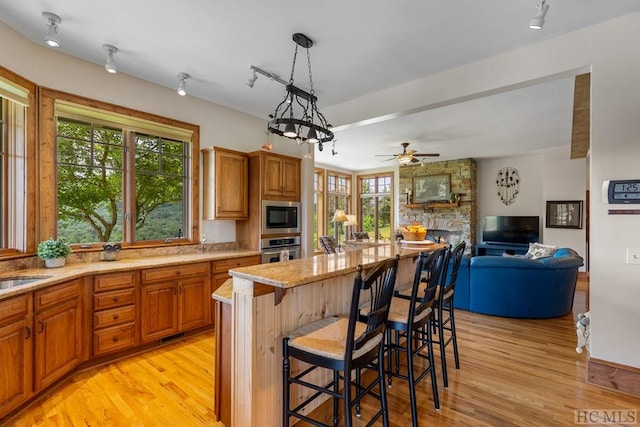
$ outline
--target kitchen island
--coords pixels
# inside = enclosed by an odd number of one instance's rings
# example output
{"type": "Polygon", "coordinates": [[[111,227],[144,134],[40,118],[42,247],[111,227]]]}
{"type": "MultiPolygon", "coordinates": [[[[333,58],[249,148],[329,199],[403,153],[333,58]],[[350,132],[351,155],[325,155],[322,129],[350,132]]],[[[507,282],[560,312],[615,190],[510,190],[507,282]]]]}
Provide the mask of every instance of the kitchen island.
{"type": "MultiPolygon", "coordinates": [[[[400,262],[396,285],[411,283],[414,272],[414,265],[419,251],[431,251],[442,246],[437,244],[426,246],[398,246],[393,243],[335,254],[323,255],[284,262],[250,266],[229,270],[233,280],[230,298],[225,299],[230,305],[230,348],[230,421],[226,424],[234,426],[282,426],[282,337],[292,331],[313,321],[330,316],[348,314],[356,267],[361,264],[366,272],[383,260],[400,254],[400,262]]],[[[292,405],[302,400],[306,394],[293,392],[292,405]]],[[[292,374],[302,366],[292,363],[292,374]]],[[[326,379],[318,378],[318,384],[326,379]]]]}

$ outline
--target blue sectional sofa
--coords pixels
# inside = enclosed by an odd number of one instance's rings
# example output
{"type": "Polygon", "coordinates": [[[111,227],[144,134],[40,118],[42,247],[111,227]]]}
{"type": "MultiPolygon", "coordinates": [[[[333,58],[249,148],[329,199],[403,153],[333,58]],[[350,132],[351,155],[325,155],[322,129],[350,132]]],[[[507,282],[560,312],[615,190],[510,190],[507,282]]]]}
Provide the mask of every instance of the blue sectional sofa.
{"type": "Polygon", "coordinates": [[[518,318],[548,318],[562,316],[571,312],[579,267],[583,265],[583,258],[574,250],[567,248],[559,248],[551,257],[536,259],[513,256],[488,256],[466,257],[462,259],[455,290],[454,307],[461,309],[491,315],[518,318]]]}

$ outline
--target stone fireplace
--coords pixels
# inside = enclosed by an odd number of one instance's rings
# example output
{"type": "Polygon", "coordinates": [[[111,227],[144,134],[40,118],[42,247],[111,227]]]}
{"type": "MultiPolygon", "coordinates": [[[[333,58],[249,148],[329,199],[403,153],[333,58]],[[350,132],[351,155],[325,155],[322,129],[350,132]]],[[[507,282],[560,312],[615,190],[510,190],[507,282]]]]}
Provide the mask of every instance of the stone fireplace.
{"type": "Polygon", "coordinates": [[[467,247],[470,251],[476,244],[477,203],[476,198],[476,187],[477,167],[474,159],[461,159],[457,160],[421,164],[409,166],[400,166],[399,171],[399,225],[406,225],[416,221],[427,227],[428,236],[435,238],[441,237],[442,239],[455,244],[463,240],[467,242],[467,247]],[[412,198],[411,203],[407,203],[408,193],[415,197],[414,178],[433,176],[448,175],[450,184],[449,192],[454,194],[454,202],[447,201],[439,201],[415,202],[412,198]]]}

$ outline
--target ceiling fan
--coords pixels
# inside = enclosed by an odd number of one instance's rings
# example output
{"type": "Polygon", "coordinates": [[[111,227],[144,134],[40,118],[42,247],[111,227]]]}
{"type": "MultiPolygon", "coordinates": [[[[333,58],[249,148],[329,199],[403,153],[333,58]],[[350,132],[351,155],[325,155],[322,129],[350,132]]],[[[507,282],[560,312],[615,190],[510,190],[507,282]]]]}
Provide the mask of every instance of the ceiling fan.
{"type": "MultiPolygon", "coordinates": [[[[390,155],[392,158],[386,160],[391,160],[395,159],[399,164],[403,165],[411,163],[417,163],[421,161],[417,157],[438,157],[441,155],[438,153],[430,153],[426,154],[416,153],[415,150],[407,149],[410,143],[406,142],[402,142],[403,152],[401,153],[390,155]]],[[[380,156],[390,156],[388,155],[377,155],[380,156]]]]}

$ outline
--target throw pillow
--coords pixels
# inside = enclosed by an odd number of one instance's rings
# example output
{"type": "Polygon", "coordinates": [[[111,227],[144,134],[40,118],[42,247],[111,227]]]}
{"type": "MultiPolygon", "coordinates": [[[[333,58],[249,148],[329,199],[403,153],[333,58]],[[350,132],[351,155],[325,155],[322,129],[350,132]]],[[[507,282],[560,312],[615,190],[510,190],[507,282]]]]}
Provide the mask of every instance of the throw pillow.
{"type": "Polygon", "coordinates": [[[538,243],[530,243],[528,251],[525,256],[532,259],[538,259],[552,256],[555,252],[557,250],[557,246],[549,245],[545,245],[538,243]]]}

